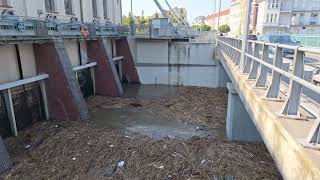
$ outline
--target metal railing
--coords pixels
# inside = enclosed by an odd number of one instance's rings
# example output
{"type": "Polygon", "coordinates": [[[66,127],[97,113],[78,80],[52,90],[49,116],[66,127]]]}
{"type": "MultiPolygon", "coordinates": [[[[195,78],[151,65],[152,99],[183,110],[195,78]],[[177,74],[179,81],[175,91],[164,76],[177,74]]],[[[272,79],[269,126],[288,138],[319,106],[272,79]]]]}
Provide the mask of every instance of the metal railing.
{"type": "Polygon", "coordinates": [[[320,49],[309,48],[298,46],[292,46],[280,44],[275,44],[249,40],[246,47],[245,58],[241,59],[242,40],[226,37],[219,37],[217,40],[217,45],[219,50],[238,66],[241,72],[247,75],[246,77],[250,80],[255,80],[255,88],[266,88],[267,92],[264,98],[268,100],[274,100],[282,102],[281,95],[284,95],[284,102],[280,112],[275,113],[280,117],[302,119],[300,112],[301,107],[313,115],[316,120],[316,128],[312,128],[307,141],[310,143],[320,144],[319,126],[320,114],[320,86],[317,86],[312,80],[312,76],[315,76],[320,71],[315,68],[309,76],[310,67],[305,62],[306,60],[305,53],[317,54],[320,55],[320,49]],[[293,59],[284,58],[284,51],[292,50],[293,59]]]}
{"type": "Polygon", "coordinates": [[[291,35],[297,40],[300,41],[301,45],[309,47],[315,47],[320,48],[320,36],[319,34],[315,35],[314,34],[312,35],[306,35],[296,34],[291,35]]]}
{"type": "Polygon", "coordinates": [[[124,28],[123,26],[107,23],[87,23],[79,21],[75,19],[65,20],[67,19],[58,19],[58,17],[49,14],[46,18],[42,17],[32,18],[34,17],[28,17],[28,18],[20,16],[1,14],[0,17],[0,40],[13,40],[36,39],[47,39],[59,37],[64,38],[82,38],[87,36],[92,37],[99,36],[103,36],[107,37],[112,36],[124,36],[129,29],[124,28]],[[85,35],[84,33],[89,33],[85,35]]]}

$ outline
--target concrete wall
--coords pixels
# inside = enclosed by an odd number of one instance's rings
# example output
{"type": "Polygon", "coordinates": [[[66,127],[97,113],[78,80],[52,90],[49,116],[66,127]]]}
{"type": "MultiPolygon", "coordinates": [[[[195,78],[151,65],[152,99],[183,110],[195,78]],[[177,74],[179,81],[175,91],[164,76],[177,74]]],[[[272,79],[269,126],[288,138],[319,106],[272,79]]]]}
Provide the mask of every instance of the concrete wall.
{"type": "Polygon", "coordinates": [[[0,52],[1,56],[0,57],[0,83],[4,83],[17,80],[19,79],[19,74],[17,58],[15,49],[14,45],[2,45],[4,46],[0,46],[0,52]]]}
{"type": "Polygon", "coordinates": [[[21,59],[22,70],[23,74],[23,78],[29,78],[35,76],[36,76],[37,72],[36,73],[35,57],[33,49],[33,45],[31,44],[19,44],[19,51],[21,59]]]}
{"type": "MultiPolygon", "coordinates": [[[[20,79],[19,68],[17,54],[16,49],[14,45],[1,45],[0,48],[0,84],[3,83],[15,81],[20,79]]],[[[33,51],[33,47],[32,44],[20,44],[18,47],[20,55],[22,70],[23,76],[24,78],[28,78],[36,75],[35,59],[33,51]]]]}
{"type": "Polygon", "coordinates": [[[196,43],[174,42],[170,42],[167,40],[153,40],[129,39],[130,46],[140,78],[141,84],[159,84],[180,85],[193,86],[214,87],[218,87],[218,69],[214,60],[214,48],[213,44],[207,43],[196,43]]]}
{"type": "Polygon", "coordinates": [[[80,65],[80,61],[79,50],[78,41],[72,40],[65,40],[64,43],[66,48],[71,61],[72,66],[75,67],[80,65]]]}

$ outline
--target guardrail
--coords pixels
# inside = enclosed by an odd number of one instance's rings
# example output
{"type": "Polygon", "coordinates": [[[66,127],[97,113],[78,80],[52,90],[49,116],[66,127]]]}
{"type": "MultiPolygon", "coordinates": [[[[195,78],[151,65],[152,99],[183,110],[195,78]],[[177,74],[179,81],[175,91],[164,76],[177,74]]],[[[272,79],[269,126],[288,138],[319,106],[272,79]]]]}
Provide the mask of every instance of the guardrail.
{"type": "Polygon", "coordinates": [[[44,74],[30,78],[25,79],[12,82],[6,83],[0,85],[0,91],[4,92],[5,101],[7,110],[8,117],[10,121],[11,128],[14,136],[17,136],[18,134],[17,126],[16,121],[13,103],[12,98],[11,89],[17,87],[32,83],[38,82],[40,86],[42,96],[43,100],[44,108],[46,119],[49,119],[49,113],[48,108],[46,91],[45,86],[45,80],[49,78],[49,74],[44,74]]]}
{"type": "Polygon", "coordinates": [[[273,100],[280,101],[280,94],[285,94],[285,99],[281,111],[275,113],[280,117],[292,118],[297,119],[301,119],[299,108],[301,107],[313,114],[314,118],[317,119],[315,126],[311,131],[307,141],[310,143],[320,144],[320,122],[320,87],[313,83],[312,78],[306,78],[306,72],[305,53],[320,54],[320,49],[309,48],[298,46],[292,46],[280,44],[275,44],[249,40],[247,43],[246,52],[241,51],[242,45],[242,40],[226,37],[219,37],[217,40],[217,46],[219,50],[229,57],[229,59],[239,66],[239,70],[246,75],[249,80],[255,80],[255,88],[266,88],[267,92],[264,98],[268,100],[273,100]],[[286,59],[283,54],[284,50],[292,50],[294,59],[286,59]],[[241,58],[243,52],[245,59],[241,58]],[[288,63],[287,66],[284,65],[288,63]]]}
{"type": "Polygon", "coordinates": [[[300,41],[301,45],[309,47],[315,47],[320,48],[320,34],[314,35],[310,35],[296,34],[291,35],[297,40],[300,41]]]}
{"type": "Polygon", "coordinates": [[[13,15],[5,15],[1,14],[0,17],[0,40],[6,41],[13,40],[36,39],[47,39],[60,37],[63,38],[78,38],[102,36],[107,37],[122,36],[126,35],[126,34],[129,29],[127,29],[122,26],[109,23],[106,22],[102,23],[97,22],[93,23],[82,22],[75,19],[66,20],[64,19],[59,19],[52,15],[45,18],[40,17],[38,18],[17,16],[13,15]]]}
{"type": "Polygon", "coordinates": [[[196,30],[189,27],[183,26],[162,25],[155,25],[151,24],[145,25],[140,25],[136,24],[133,26],[133,30],[130,30],[130,32],[133,32],[135,37],[152,38],[167,39],[171,39],[175,38],[176,39],[180,39],[196,37],[200,35],[200,32],[196,30]]]}

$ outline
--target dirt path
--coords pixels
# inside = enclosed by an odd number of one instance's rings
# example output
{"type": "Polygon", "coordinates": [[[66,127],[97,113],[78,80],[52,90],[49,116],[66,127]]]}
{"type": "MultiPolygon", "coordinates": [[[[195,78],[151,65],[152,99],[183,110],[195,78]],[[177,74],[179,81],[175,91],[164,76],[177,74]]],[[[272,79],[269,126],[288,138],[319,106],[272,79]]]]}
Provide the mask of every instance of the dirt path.
{"type": "MultiPolygon", "coordinates": [[[[51,121],[37,124],[21,133],[19,137],[6,139],[11,156],[16,164],[3,178],[8,179],[212,179],[216,176],[231,176],[237,179],[282,179],[272,159],[264,145],[243,144],[207,138],[193,138],[189,140],[178,140],[166,138],[159,140],[114,128],[100,127],[90,121],[86,123],[76,122],[62,122],[51,121]]],[[[167,119],[203,125],[212,128],[220,128],[225,126],[225,118],[227,102],[227,95],[225,90],[217,90],[202,88],[180,88],[174,96],[158,98],[113,98],[97,96],[88,99],[90,109],[93,113],[102,109],[129,107],[139,108],[167,119]]]]}

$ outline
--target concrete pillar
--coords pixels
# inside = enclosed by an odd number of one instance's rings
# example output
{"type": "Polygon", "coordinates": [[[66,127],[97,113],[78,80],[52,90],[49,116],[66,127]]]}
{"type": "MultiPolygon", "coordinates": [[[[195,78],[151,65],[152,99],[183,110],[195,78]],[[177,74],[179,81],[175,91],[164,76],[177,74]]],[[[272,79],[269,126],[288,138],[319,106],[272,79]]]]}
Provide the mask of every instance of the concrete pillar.
{"type": "Polygon", "coordinates": [[[218,87],[222,88],[226,88],[227,87],[227,83],[230,83],[231,81],[227,73],[223,67],[223,66],[220,61],[217,62],[218,68],[218,87]]]}
{"type": "Polygon", "coordinates": [[[228,100],[227,118],[226,127],[227,135],[228,139],[233,141],[248,142],[262,142],[261,136],[260,135],[256,128],[247,111],[236,90],[231,83],[228,83],[227,85],[228,91],[229,89],[228,100]]]}
{"type": "Polygon", "coordinates": [[[108,47],[102,42],[104,41],[100,39],[98,40],[88,40],[87,43],[87,52],[89,60],[90,61],[97,62],[97,66],[95,69],[95,86],[96,94],[117,97],[123,95],[123,91],[121,83],[111,54],[107,50],[108,47]]]}
{"type": "Polygon", "coordinates": [[[50,117],[60,120],[85,120],[89,118],[88,108],[85,101],[83,97],[74,72],[66,49],[64,45],[63,41],[58,41],[41,44],[34,44],[34,51],[37,71],[39,74],[44,73],[49,74],[49,78],[46,82],[46,86],[47,92],[50,117]]]}
{"type": "Polygon", "coordinates": [[[122,63],[122,77],[127,79],[126,80],[130,83],[139,83],[140,85],[140,81],[138,73],[134,63],[134,60],[132,55],[130,49],[128,42],[126,38],[121,38],[116,41],[116,45],[117,55],[119,56],[123,56],[124,58],[123,62],[122,63]]]}

